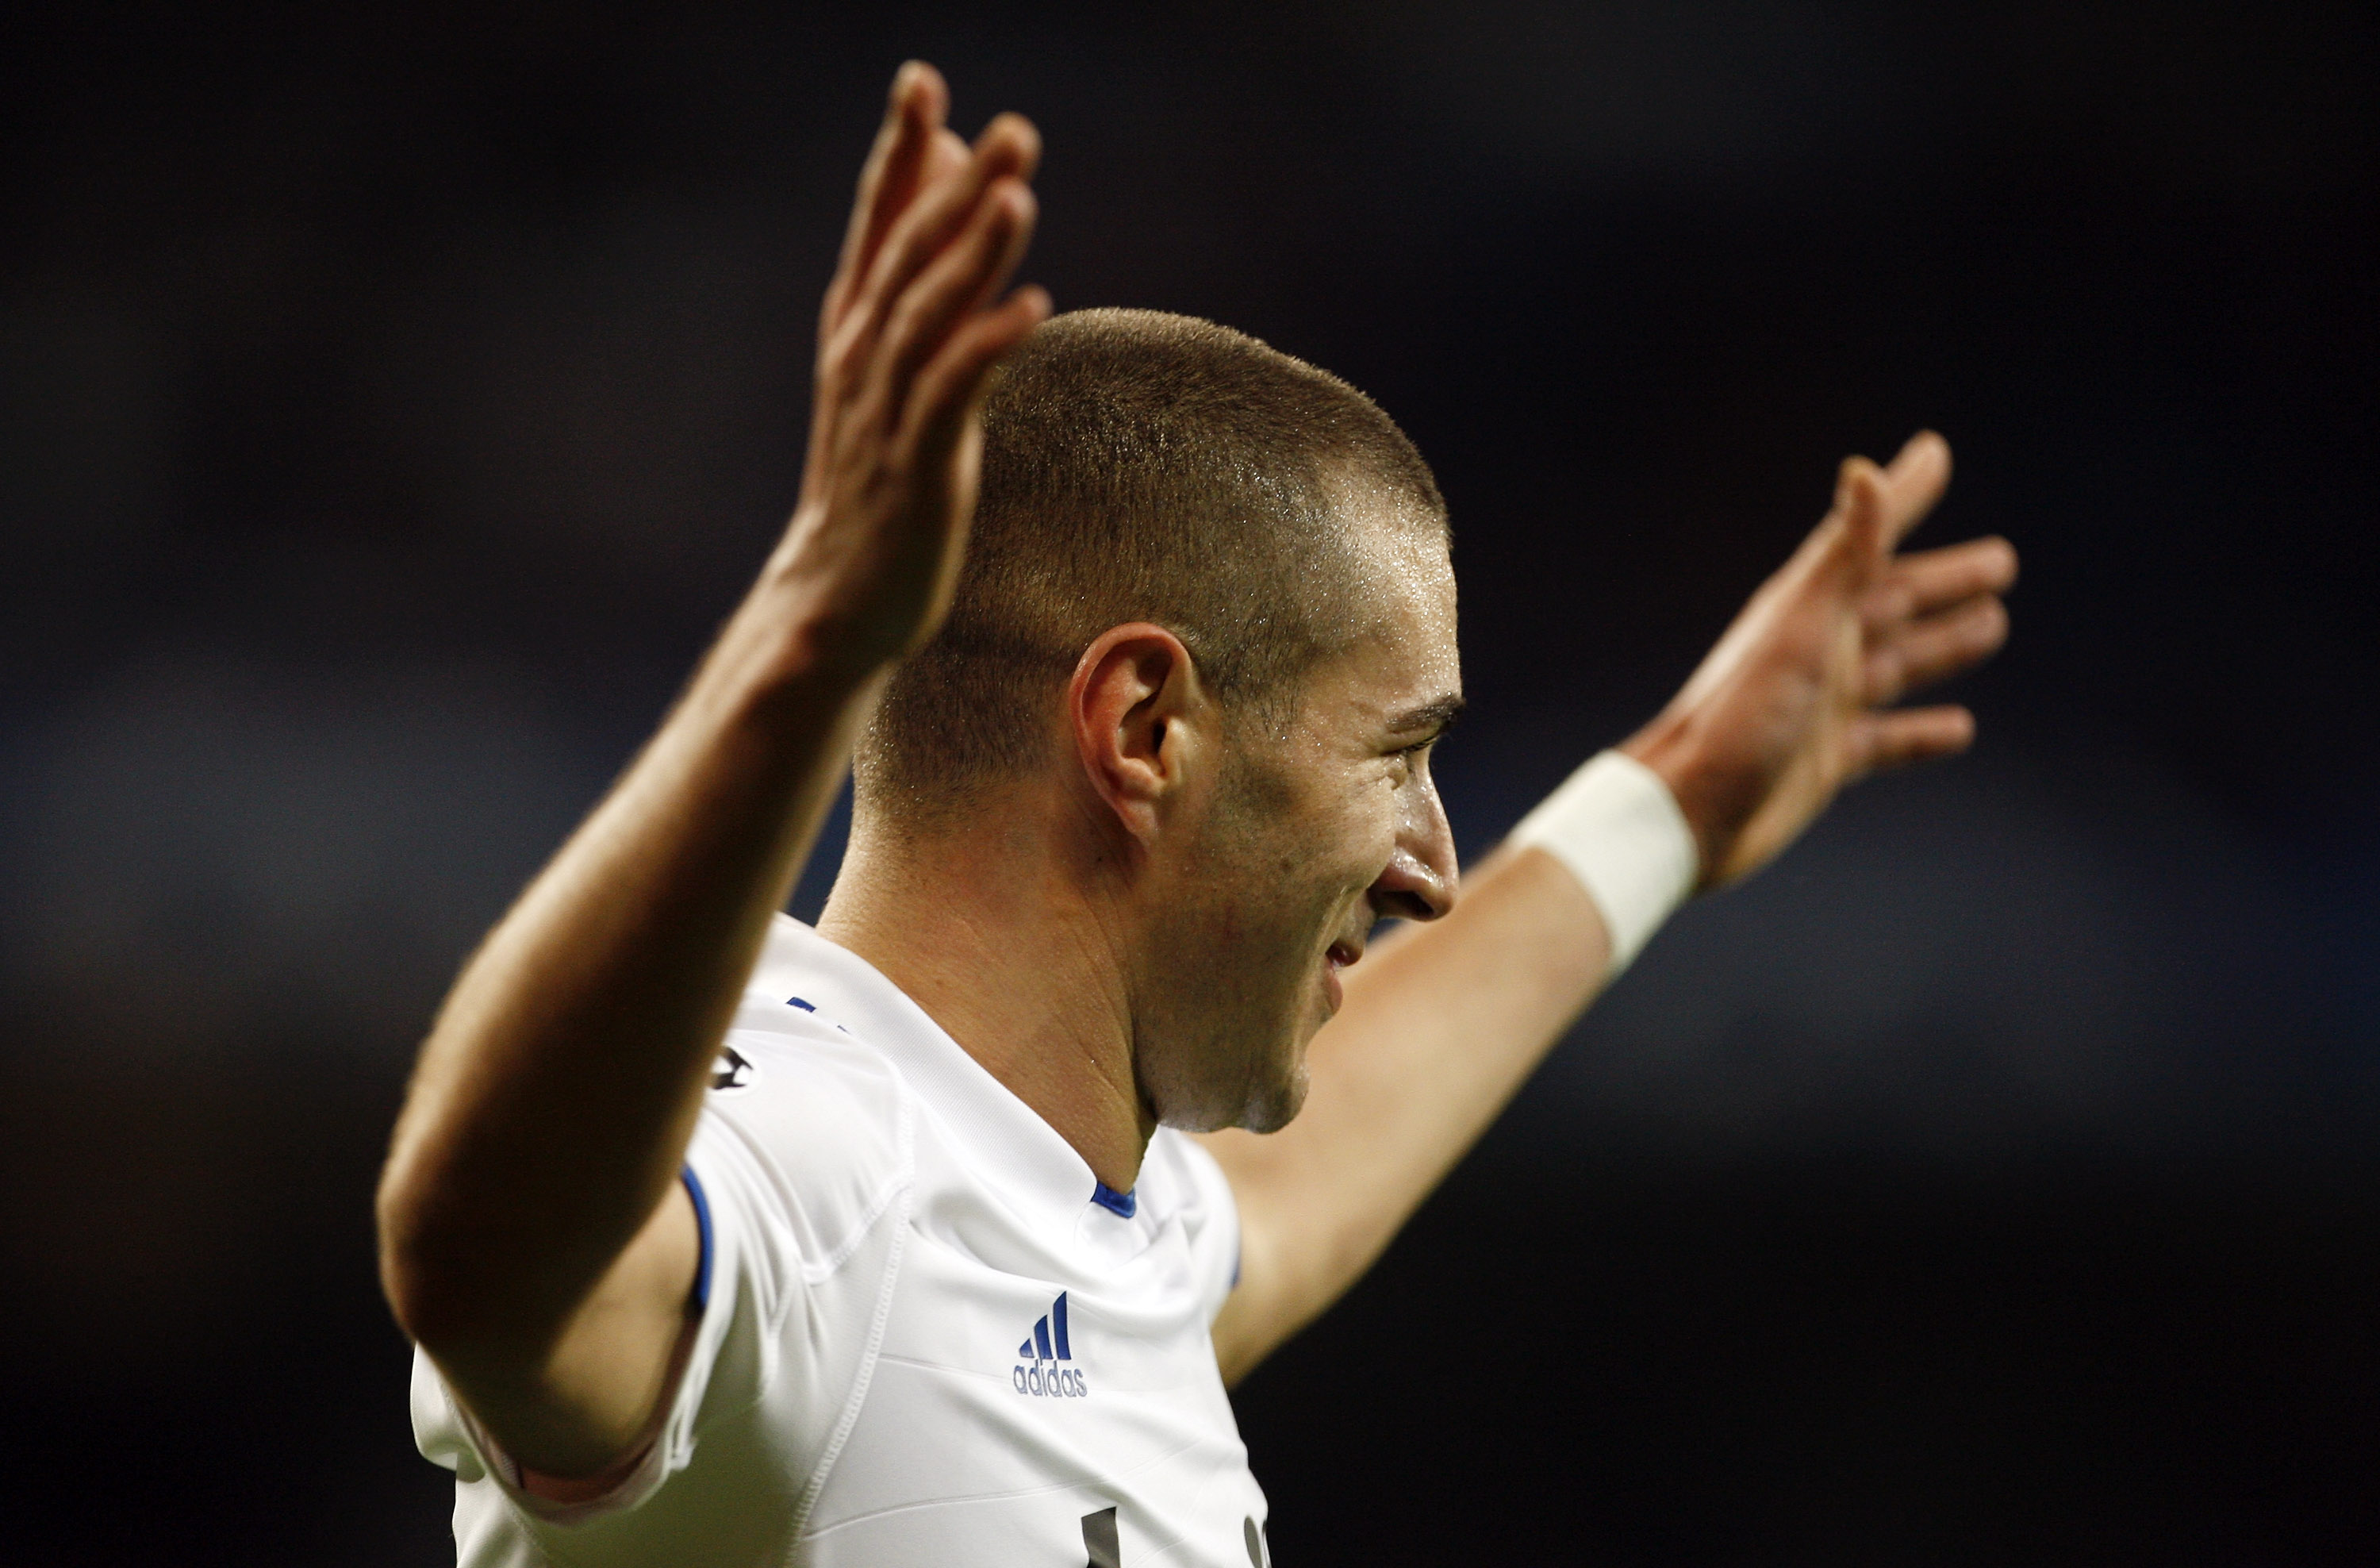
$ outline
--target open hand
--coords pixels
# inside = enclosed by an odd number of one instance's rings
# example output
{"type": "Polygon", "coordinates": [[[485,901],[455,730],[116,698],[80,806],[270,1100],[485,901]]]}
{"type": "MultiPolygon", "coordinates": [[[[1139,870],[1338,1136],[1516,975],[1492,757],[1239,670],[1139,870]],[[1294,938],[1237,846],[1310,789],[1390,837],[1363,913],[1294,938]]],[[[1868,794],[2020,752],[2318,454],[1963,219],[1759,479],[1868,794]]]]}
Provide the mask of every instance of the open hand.
{"type": "Polygon", "coordinates": [[[1040,154],[1038,132],[1017,115],[997,116],[970,147],[945,127],[948,90],[933,67],[913,60],[896,75],[885,120],[866,164],[839,265],[821,309],[813,419],[800,502],[770,574],[802,598],[820,658],[863,675],[917,648],[937,629],[949,603],[976,498],[981,442],[978,411],[990,371],[1050,312],[1049,297],[1036,286],[1002,294],[1029,239],[1038,209],[1028,184],[1040,154]]]}
{"type": "Polygon", "coordinates": [[[2017,556],[2007,541],[1994,537],[1903,556],[1896,547],[1940,499],[1951,472],[1948,444],[1929,431],[1911,439],[1888,468],[1856,456],[1842,465],[1831,510],[1784,566],[1761,587],[1674,700],[1622,749],[1664,776],[1698,838],[1704,887],[1723,885],[1760,867],[1789,845],[1843,786],[1866,773],[1963,750],[1973,738],[1973,718],[1962,706],[1893,707],[1908,691],[1976,665],[2004,643],[2009,625],[2000,596],[2015,582],[2017,556]]]}

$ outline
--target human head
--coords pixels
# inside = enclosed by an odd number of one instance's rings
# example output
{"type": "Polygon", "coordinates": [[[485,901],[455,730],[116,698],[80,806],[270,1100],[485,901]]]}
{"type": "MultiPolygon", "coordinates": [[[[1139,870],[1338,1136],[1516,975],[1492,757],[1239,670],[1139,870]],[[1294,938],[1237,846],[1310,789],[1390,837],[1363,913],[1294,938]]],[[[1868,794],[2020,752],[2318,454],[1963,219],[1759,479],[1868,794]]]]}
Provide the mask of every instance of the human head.
{"type": "MultiPolygon", "coordinates": [[[[1429,914],[1443,898],[1383,893],[1391,908],[1355,908],[1391,860],[1451,860],[1451,853],[1347,820],[1312,773],[1339,764],[1354,680],[1455,683],[1444,504],[1425,462],[1385,413],[1340,379],[1213,323],[1148,311],[1094,310],[1048,322],[1001,369],[984,407],[981,489],[968,549],[944,627],[892,676],[857,753],[857,828],[933,840],[965,825],[1021,781],[1077,765],[1068,703],[1101,639],[1120,626],[1148,626],[1178,650],[1188,694],[1224,743],[1208,756],[1218,789],[1196,821],[1174,817],[1174,868],[1194,840],[1199,873],[1181,880],[1161,913],[1176,966],[1260,976],[1289,948],[1306,950],[1297,976],[1245,986],[1237,1004],[1202,1009],[1198,996],[1165,996],[1164,963],[1142,979],[1151,1016],[1135,1022],[1155,1056],[1139,1076],[1167,1121],[1285,1120],[1297,1096],[1282,1079],[1327,1012],[1325,949],[1358,949],[1374,913],[1429,914]],[[1200,1050],[1162,1043],[1209,1035],[1264,1059],[1242,1063],[1249,1108],[1202,1105],[1200,1050]],[[1199,921],[1219,914],[1252,949],[1238,954],[1199,921]],[[1392,646],[1423,620],[1433,634],[1429,656],[1392,646]]],[[[1379,819],[1415,815],[1444,828],[1425,769],[1418,787],[1379,819]]]]}
{"type": "Polygon", "coordinates": [[[1385,412],[1341,379],[1214,322],[1155,311],[1098,309],[1062,315],[1041,325],[999,371],[985,401],[980,492],[963,569],[944,626],[895,674],[858,752],[861,808],[919,822],[964,812],[987,785],[1042,762],[1056,741],[1050,701],[1092,638],[1111,626],[1144,619],[1170,628],[1196,659],[1206,688],[1244,713],[1276,718],[1299,675],[1359,633],[1357,523],[1337,501],[1352,491],[1394,497],[1401,520],[1444,540],[1445,508],[1427,464],[1385,412]]]}

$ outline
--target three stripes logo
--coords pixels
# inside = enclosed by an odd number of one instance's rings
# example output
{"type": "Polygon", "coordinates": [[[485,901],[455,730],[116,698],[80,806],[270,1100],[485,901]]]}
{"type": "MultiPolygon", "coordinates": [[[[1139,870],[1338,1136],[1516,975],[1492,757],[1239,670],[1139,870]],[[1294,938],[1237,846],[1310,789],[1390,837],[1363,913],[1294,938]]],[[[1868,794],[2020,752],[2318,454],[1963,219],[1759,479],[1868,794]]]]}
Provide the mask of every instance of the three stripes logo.
{"type": "Polygon", "coordinates": [[[1013,1369],[1012,1383],[1017,1393],[1035,1397],[1084,1398],[1090,1392],[1083,1370],[1072,1365],[1067,1295],[1062,1291],[1055,1300],[1050,1310],[1037,1321],[1030,1335],[1018,1348],[1019,1364],[1013,1369]]]}

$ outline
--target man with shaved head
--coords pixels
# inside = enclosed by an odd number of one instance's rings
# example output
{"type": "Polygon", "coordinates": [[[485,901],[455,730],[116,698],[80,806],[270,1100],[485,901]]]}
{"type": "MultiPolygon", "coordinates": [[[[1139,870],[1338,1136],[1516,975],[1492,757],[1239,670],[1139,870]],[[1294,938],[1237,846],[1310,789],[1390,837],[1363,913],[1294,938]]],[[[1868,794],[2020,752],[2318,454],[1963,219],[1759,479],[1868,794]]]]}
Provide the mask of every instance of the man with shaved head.
{"type": "Polygon", "coordinates": [[[1921,434],[1888,466],[1845,462],[1829,511],[1660,716],[1577,772],[1457,888],[1454,849],[1429,760],[1463,699],[1445,506],[1425,461],[1384,412],[1341,380],[1216,324],[1139,310],[1050,315],[1038,288],[1008,288],[1034,222],[1035,131],[1002,115],[968,146],[945,128],[941,80],[917,64],[899,74],[822,314],[809,459],[790,529],[659,733],[468,964],[424,1048],[380,1192],[382,1277],[417,1354],[413,1416],[423,1452],[455,1472],[457,1549],[469,1565],[1266,1564],[1265,1512],[1224,1390],[1352,1284],[1575,1018],[1686,895],[1739,879],[1781,851],[1848,781],[1968,744],[1965,711],[1893,705],[1998,648],[2015,558],[2000,541],[1898,553],[1948,482],[1948,448],[1921,434]],[[779,913],[848,764],[856,781],[850,847],[815,930],[779,913]]]}

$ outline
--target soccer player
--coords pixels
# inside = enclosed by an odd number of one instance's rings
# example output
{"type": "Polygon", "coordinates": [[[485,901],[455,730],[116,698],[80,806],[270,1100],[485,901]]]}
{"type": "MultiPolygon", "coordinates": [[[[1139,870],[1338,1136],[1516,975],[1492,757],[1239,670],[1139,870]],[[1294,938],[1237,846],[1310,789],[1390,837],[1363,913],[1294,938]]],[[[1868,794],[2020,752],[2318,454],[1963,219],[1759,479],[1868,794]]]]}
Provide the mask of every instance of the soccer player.
{"type": "Polygon", "coordinates": [[[1336,378],[1212,324],[1136,311],[1047,316],[1039,290],[1007,287],[1034,223],[1035,131],[1002,115],[968,146],[945,128],[942,82],[917,64],[899,73],[821,317],[815,416],[800,499],[788,531],[656,736],[468,964],[423,1050],[379,1195],[383,1280],[418,1354],[412,1407],[422,1451],[456,1473],[458,1549],[468,1564],[1265,1564],[1265,1512],[1224,1390],[1351,1285],[1576,1015],[1685,894],[1735,880],[1774,857],[1851,778],[1966,746],[1964,711],[1891,705],[1998,646],[2015,558],[1998,540],[1898,554],[1948,480],[1945,444],[1921,434],[1888,467],[1847,461],[1825,521],[1756,596],[1671,705],[1622,748],[1591,760],[1457,891],[1454,852],[1429,759],[1462,699],[1444,508],[1426,464],[1384,413],[1336,378]],[[851,759],[856,799],[847,858],[816,931],[778,913],[851,759]]]}

